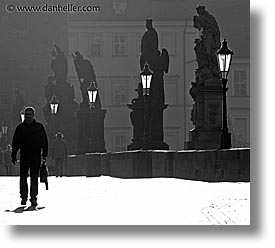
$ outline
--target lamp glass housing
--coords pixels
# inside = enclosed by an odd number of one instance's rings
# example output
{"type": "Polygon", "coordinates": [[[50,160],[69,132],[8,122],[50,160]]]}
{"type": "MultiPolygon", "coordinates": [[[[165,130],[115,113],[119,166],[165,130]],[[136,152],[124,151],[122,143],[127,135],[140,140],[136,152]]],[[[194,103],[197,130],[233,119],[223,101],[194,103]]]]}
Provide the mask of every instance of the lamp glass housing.
{"type": "Polygon", "coordinates": [[[2,133],[3,135],[7,135],[8,129],[8,125],[4,124],[2,126],[2,133]]]}
{"type": "Polygon", "coordinates": [[[144,68],[144,69],[141,73],[141,78],[143,90],[144,88],[147,95],[148,93],[151,85],[152,75],[153,75],[149,68],[149,65],[146,61],[144,68]]]}
{"type": "Polygon", "coordinates": [[[227,79],[231,64],[233,52],[227,48],[227,42],[225,38],[222,43],[222,45],[220,49],[218,50],[217,55],[219,67],[220,73],[222,79],[227,79]]]}
{"type": "Polygon", "coordinates": [[[89,89],[88,87],[88,93],[89,103],[94,104],[96,102],[96,98],[97,96],[98,90],[95,85],[95,82],[92,82],[90,85],[89,89]]]}
{"type": "Polygon", "coordinates": [[[59,104],[58,100],[57,100],[55,95],[54,94],[50,102],[51,115],[52,114],[57,114],[58,109],[59,105],[59,104]]]}

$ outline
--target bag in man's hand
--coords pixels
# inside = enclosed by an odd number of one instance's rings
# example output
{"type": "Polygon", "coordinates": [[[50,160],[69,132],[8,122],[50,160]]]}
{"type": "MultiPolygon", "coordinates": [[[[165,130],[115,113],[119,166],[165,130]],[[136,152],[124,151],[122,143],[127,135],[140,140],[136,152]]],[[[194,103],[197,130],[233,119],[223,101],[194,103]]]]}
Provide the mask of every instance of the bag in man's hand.
{"type": "Polygon", "coordinates": [[[40,169],[40,181],[41,183],[45,183],[46,189],[47,191],[48,189],[48,169],[46,165],[46,163],[47,162],[43,161],[41,166],[40,169]]]}

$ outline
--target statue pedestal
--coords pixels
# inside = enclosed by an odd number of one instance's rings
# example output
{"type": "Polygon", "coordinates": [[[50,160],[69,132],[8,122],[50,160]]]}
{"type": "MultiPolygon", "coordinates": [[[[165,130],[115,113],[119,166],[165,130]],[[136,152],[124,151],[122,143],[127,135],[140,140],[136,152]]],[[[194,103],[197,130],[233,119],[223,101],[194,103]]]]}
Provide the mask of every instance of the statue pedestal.
{"type": "Polygon", "coordinates": [[[163,130],[163,110],[167,108],[169,104],[164,104],[160,106],[155,106],[150,108],[149,113],[149,130],[148,137],[145,137],[145,120],[146,122],[145,115],[145,103],[137,104],[133,104],[128,104],[128,107],[133,110],[130,115],[133,127],[133,136],[132,143],[127,146],[127,150],[138,150],[142,149],[145,150],[169,150],[169,145],[163,141],[164,137],[163,130]]]}
{"type": "Polygon", "coordinates": [[[155,150],[169,150],[169,145],[164,142],[163,121],[163,112],[168,106],[168,104],[163,104],[159,106],[158,105],[154,106],[151,107],[150,112],[150,149],[155,150]]]}
{"type": "Polygon", "coordinates": [[[189,131],[189,141],[185,143],[185,149],[217,149],[220,147],[222,124],[222,86],[218,84],[206,85],[207,86],[194,83],[190,91],[190,94],[194,100],[193,109],[192,108],[191,119],[196,128],[189,131]]]}
{"type": "Polygon", "coordinates": [[[80,108],[76,115],[77,121],[77,154],[84,154],[89,152],[89,148],[90,130],[90,120],[91,122],[90,114],[91,116],[90,109],[88,108],[81,108],[80,106],[80,108]]]}
{"type": "Polygon", "coordinates": [[[78,139],[77,152],[78,154],[93,153],[99,152],[101,153],[106,152],[105,146],[104,135],[104,122],[106,110],[98,109],[96,108],[91,110],[88,106],[84,107],[82,105],[77,113],[78,127],[78,139]]]}
{"type": "Polygon", "coordinates": [[[104,121],[106,113],[106,110],[98,109],[92,109],[91,112],[91,125],[90,127],[91,133],[89,149],[89,152],[94,153],[102,153],[106,152],[105,146],[104,133],[104,121]]]}
{"type": "Polygon", "coordinates": [[[127,150],[139,150],[141,149],[143,144],[144,126],[144,103],[131,103],[133,104],[128,104],[128,109],[129,107],[132,111],[130,114],[131,121],[133,126],[133,137],[132,142],[131,144],[127,146],[127,150]]]}

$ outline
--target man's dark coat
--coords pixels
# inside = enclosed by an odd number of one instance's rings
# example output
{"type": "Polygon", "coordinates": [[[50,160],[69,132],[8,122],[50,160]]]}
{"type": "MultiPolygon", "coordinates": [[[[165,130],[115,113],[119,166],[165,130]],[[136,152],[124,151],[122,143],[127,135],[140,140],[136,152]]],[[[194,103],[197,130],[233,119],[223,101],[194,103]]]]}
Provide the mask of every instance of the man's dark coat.
{"type": "Polygon", "coordinates": [[[20,160],[41,160],[41,149],[42,151],[42,156],[47,158],[48,152],[48,141],[47,137],[46,132],[42,124],[34,120],[30,125],[25,122],[21,123],[16,127],[13,138],[12,145],[12,152],[11,157],[16,159],[16,153],[20,148],[20,160]]]}

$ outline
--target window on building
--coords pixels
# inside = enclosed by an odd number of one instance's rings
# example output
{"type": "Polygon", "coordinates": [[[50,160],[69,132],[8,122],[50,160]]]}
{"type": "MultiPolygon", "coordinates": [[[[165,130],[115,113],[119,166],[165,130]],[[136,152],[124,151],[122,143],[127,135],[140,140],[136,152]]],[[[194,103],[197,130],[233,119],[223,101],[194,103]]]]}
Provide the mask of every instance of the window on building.
{"type": "Polygon", "coordinates": [[[169,55],[174,56],[176,55],[176,33],[172,33],[170,32],[168,33],[161,33],[161,45],[162,47],[167,49],[169,53],[169,55]]]}
{"type": "Polygon", "coordinates": [[[127,80],[112,80],[112,104],[115,105],[124,105],[129,103],[129,81],[127,80]]]}
{"type": "Polygon", "coordinates": [[[234,92],[234,96],[246,96],[247,94],[247,72],[244,70],[236,70],[234,71],[233,82],[234,92]]]}
{"type": "Polygon", "coordinates": [[[123,133],[123,132],[121,133],[114,133],[113,136],[113,151],[126,151],[127,149],[127,143],[126,145],[127,139],[127,133],[123,133]]]}
{"type": "Polygon", "coordinates": [[[165,103],[169,104],[170,105],[176,105],[177,103],[177,79],[175,78],[165,78],[165,103]]]}
{"type": "Polygon", "coordinates": [[[126,13],[127,7],[127,0],[113,0],[113,9],[116,15],[124,15],[126,13]]]}
{"type": "Polygon", "coordinates": [[[103,56],[103,43],[102,34],[96,33],[90,33],[88,39],[88,56],[91,57],[99,57],[103,56]]]}
{"type": "Polygon", "coordinates": [[[118,34],[113,34],[113,56],[126,56],[127,54],[127,35],[125,34],[121,34],[122,33],[118,34]]]}
{"type": "Polygon", "coordinates": [[[12,31],[11,30],[10,37],[13,38],[15,40],[19,40],[24,41],[28,39],[28,37],[29,39],[28,34],[26,29],[16,29],[12,31]]]}

